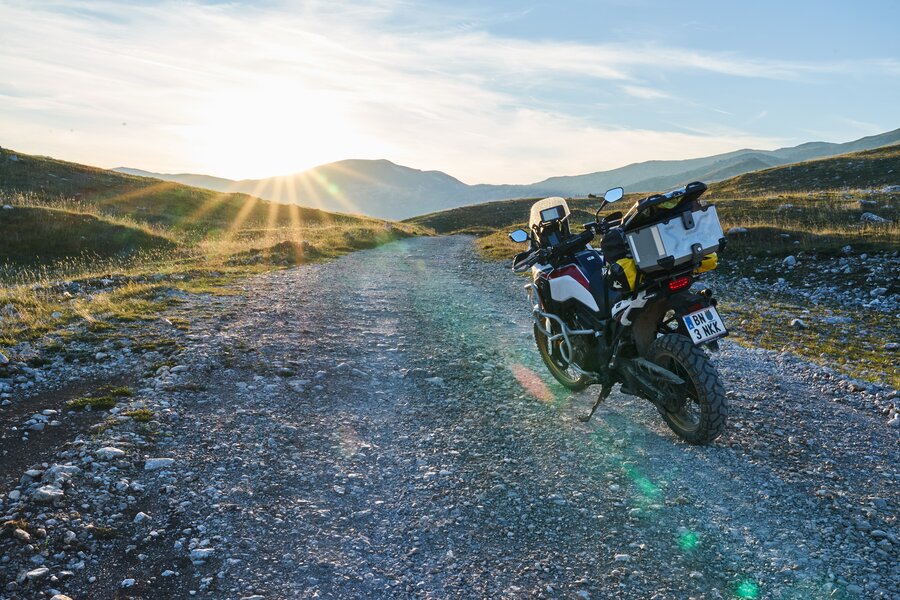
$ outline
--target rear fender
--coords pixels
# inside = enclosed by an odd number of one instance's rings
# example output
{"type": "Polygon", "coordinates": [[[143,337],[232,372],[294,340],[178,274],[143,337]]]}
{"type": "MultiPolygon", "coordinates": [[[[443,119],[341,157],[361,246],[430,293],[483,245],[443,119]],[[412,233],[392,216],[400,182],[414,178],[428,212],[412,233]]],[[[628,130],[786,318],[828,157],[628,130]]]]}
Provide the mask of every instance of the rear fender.
{"type": "Polygon", "coordinates": [[[656,338],[661,323],[669,310],[673,310],[678,320],[679,328],[677,332],[690,337],[680,317],[700,309],[716,305],[715,299],[686,290],[675,294],[661,298],[645,307],[634,317],[633,332],[636,347],[639,355],[646,357],[650,346],[656,338]]]}

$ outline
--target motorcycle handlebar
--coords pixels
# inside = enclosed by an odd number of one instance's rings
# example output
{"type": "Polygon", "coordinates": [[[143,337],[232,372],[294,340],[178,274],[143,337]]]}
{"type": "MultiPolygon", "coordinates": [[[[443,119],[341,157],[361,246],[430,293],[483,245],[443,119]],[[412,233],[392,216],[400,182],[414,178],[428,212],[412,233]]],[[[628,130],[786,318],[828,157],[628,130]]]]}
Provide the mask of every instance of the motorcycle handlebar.
{"type": "Polygon", "coordinates": [[[514,272],[523,272],[539,261],[547,260],[548,258],[563,256],[571,250],[586,245],[596,236],[592,227],[583,232],[565,240],[549,249],[538,249],[521,260],[513,264],[512,268],[514,272]]]}
{"type": "Polygon", "coordinates": [[[514,263],[512,268],[514,272],[523,272],[528,269],[540,260],[544,259],[549,255],[549,251],[545,249],[539,249],[516,263],[514,263]]]}

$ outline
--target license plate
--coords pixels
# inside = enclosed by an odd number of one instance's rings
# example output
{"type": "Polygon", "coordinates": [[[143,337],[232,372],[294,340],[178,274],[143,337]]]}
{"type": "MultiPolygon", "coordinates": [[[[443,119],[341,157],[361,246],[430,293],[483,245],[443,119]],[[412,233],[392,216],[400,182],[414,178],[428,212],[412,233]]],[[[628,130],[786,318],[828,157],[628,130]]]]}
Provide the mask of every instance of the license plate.
{"type": "Polygon", "coordinates": [[[689,314],[682,317],[693,342],[696,344],[707,342],[721,337],[727,334],[723,321],[714,307],[708,307],[703,309],[689,314]]]}

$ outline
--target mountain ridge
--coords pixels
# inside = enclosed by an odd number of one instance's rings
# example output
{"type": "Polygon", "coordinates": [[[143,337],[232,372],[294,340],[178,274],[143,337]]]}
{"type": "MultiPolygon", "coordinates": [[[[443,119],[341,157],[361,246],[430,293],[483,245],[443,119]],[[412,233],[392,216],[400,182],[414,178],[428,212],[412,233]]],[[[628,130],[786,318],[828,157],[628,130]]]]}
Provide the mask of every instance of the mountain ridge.
{"type": "Polygon", "coordinates": [[[772,150],[742,149],[705,157],[676,160],[650,160],[608,170],[576,175],[555,176],[530,184],[467,184],[442,171],[418,169],[397,164],[387,159],[348,159],[318,166],[299,173],[256,179],[235,180],[192,173],[165,174],[118,166],[115,171],[181,183],[228,193],[241,192],[267,199],[331,211],[359,213],[371,216],[398,220],[475,203],[516,198],[558,195],[570,197],[602,192],[609,188],[621,185],[631,192],[649,192],[678,187],[692,180],[713,182],[761,169],[891,145],[900,142],[900,128],[842,143],[816,141],[772,150]]]}

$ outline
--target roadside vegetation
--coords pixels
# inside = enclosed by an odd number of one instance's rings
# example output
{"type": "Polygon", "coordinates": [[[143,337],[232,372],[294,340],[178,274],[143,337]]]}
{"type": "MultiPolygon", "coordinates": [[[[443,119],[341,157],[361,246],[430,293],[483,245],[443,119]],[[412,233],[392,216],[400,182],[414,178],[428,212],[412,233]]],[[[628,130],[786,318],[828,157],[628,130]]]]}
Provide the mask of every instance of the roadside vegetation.
{"type": "Polygon", "coordinates": [[[227,284],[249,274],[327,259],[404,237],[426,233],[423,227],[264,201],[244,194],[227,194],[108,171],[42,157],[22,155],[3,148],[0,157],[0,350],[51,333],[66,332],[69,326],[80,322],[89,330],[155,317],[165,308],[180,301],[179,292],[228,293],[227,284]]]}

